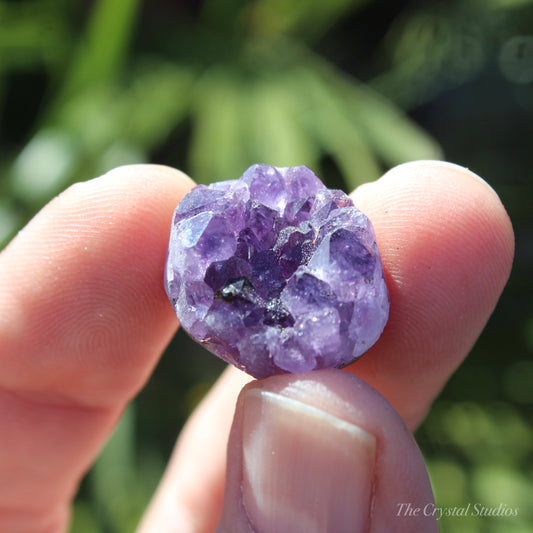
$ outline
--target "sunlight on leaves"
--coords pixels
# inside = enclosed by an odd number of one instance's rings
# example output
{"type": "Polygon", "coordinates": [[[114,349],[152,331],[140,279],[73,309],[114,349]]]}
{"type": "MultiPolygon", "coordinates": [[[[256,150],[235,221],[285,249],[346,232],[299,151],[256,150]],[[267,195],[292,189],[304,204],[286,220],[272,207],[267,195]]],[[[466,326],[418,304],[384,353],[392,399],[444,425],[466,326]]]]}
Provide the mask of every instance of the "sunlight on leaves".
{"type": "Polygon", "coordinates": [[[53,195],[61,188],[69,183],[75,164],[78,148],[73,138],[68,135],[63,131],[58,129],[43,129],[28,143],[13,164],[12,173],[15,193],[30,202],[41,202],[53,195]]]}
{"type": "Polygon", "coordinates": [[[209,72],[199,80],[195,93],[195,100],[193,106],[194,127],[190,157],[190,164],[192,173],[197,181],[202,183],[238,177],[253,162],[247,158],[245,147],[246,142],[241,122],[247,118],[242,115],[241,103],[245,97],[243,86],[233,77],[219,70],[209,72]]]}
{"type": "Polygon", "coordinates": [[[463,505],[465,501],[468,501],[469,486],[467,475],[463,468],[458,464],[450,459],[428,460],[428,469],[430,474],[430,478],[435,491],[435,499],[439,506],[444,506],[463,505]]]}
{"type": "Polygon", "coordinates": [[[268,80],[261,80],[254,84],[248,92],[249,99],[248,103],[249,109],[245,126],[249,128],[249,135],[253,160],[283,167],[305,164],[312,168],[316,168],[318,149],[304,129],[298,107],[300,95],[294,94],[285,82],[284,77],[280,77],[268,80]]]}
{"type": "Polygon", "coordinates": [[[308,128],[322,146],[325,153],[331,156],[338,166],[347,184],[347,189],[352,190],[362,183],[375,180],[381,175],[382,171],[371,149],[359,128],[358,124],[347,112],[348,102],[337,94],[331,91],[329,80],[323,79],[311,70],[300,72],[301,76],[295,78],[295,87],[299,82],[306,87],[306,97],[305,101],[309,106],[307,117],[308,128]]]}
{"type": "Polygon", "coordinates": [[[77,52],[73,58],[73,62],[62,91],[63,98],[68,98],[71,94],[83,89],[88,85],[106,83],[113,79],[120,70],[128,50],[129,43],[133,32],[135,18],[140,4],[139,0],[115,0],[111,2],[104,0],[100,0],[95,5],[86,32],[81,38],[77,52]]]}

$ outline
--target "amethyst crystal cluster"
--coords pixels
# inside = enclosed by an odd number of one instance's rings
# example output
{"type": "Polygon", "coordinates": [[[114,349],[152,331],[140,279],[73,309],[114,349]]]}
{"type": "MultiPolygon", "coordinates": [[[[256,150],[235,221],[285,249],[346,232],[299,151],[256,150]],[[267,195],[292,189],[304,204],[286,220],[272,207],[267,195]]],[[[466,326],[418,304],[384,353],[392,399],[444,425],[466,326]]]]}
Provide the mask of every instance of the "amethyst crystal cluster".
{"type": "Polygon", "coordinates": [[[299,372],[325,368],[340,368],[352,362],[372,346],[381,334],[388,317],[389,299],[373,229],[367,217],[353,206],[351,199],[341,191],[327,189],[311,170],[304,166],[281,168],[258,164],[249,168],[240,179],[195,187],[179,204],[173,217],[164,284],[182,326],[195,339],[221,358],[258,378],[286,372],[299,372]]]}

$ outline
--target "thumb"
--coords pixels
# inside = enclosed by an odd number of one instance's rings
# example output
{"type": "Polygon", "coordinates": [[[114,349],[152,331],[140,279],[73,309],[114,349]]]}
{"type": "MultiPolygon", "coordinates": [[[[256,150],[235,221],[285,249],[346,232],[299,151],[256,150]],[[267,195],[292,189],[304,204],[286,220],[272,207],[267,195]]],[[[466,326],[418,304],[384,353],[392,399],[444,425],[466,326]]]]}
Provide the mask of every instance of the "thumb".
{"type": "Polygon", "coordinates": [[[359,378],[341,370],[325,370],[305,374],[277,376],[248,384],[240,394],[229,442],[226,493],[218,533],[254,532],[259,533],[293,533],[300,530],[309,533],[332,533],[437,531],[432,492],[427,472],[419,449],[400,417],[382,396],[359,378]]]}

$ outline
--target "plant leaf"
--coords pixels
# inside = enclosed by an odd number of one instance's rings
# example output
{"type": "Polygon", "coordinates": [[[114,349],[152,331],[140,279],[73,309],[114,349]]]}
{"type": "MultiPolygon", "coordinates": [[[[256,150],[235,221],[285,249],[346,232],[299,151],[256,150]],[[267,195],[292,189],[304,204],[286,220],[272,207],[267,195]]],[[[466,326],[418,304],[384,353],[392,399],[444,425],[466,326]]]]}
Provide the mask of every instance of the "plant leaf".
{"type": "Polygon", "coordinates": [[[190,171],[196,182],[205,183],[238,177],[252,163],[246,153],[244,133],[241,123],[241,116],[243,112],[243,100],[245,96],[235,76],[226,71],[211,69],[197,83],[193,108],[193,122],[194,128],[189,155],[190,171]]]}
{"type": "Polygon", "coordinates": [[[100,0],[95,6],[85,34],[80,41],[78,51],[74,56],[71,68],[67,75],[60,98],[67,98],[72,94],[96,84],[106,84],[113,80],[120,71],[127,52],[140,3],[140,0],[100,0]]]}
{"type": "Polygon", "coordinates": [[[317,59],[315,63],[317,72],[321,73],[321,79],[336,93],[338,101],[342,102],[346,112],[358,125],[361,132],[378,155],[390,166],[413,160],[442,158],[442,150],[438,143],[418,125],[408,117],[404,111],[393,103],[370,88],[343,74],[321,59],[317,59]]]}
{"type": "Polygon", "coordinates": [[[341,103],[313,70],[303,69],[297,75],[293,74],[295,89],[301,93],[301,87],[305,87],[303,94],[309,106],[307,125],[309,130],[322,146],[324,151],[332,157],[338,166],[349,189],[353,189],[362,183],[377,179],[381,174],[381,169],[370,147],[359,130],[359,125],[347,115],[342,102],[341,103]]]}
{"type": "Polygon", "coordinates": [[[254,4],[249,18],[255,26],[256,32],[261,35],[270,36],[289,33],[296,34],[306,39],[315,39],[323,34],[339,19],[350,10],[354,10],[365,4],[368,0],[301,0],[297,1],[275,0],[257,0],[254,4]]]}
{"type": "Polygon", "coordinates": [[[295,97],[292,90],[292,84],[288,84],[282,76],[272,79],[266,78],[258,81],[250,92],[249,111],[249,119],[251,151],[254,155],[256,162],[263,162],[277,166],[294,166],[304,164],[311,167],[316,167],[319,155],[319,148],[303,126],[295,97]]]}

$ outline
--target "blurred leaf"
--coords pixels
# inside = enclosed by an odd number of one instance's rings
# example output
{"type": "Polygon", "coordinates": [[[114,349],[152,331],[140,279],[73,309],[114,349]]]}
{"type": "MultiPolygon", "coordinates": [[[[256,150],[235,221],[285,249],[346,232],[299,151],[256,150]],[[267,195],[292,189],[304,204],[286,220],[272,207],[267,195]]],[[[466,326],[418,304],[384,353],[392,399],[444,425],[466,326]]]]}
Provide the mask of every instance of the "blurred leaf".
{"type": "Polygon", "coordinates": [[[435,460],[430,460],[427,465],[432,485],[434,489],[436,502],[440,506],[447,506],[462,505],[467,501],[469,496],[468,489],[468,480],[464,469],[457,463],[449,459],[439,459],[435,460]]]}
{"type": "Polygon", "coordinates": [[[533,486],[530,479],[527,479],[520,471],[496,465],[490,465],[477,468],[474,473],[473,486],[475,496],[486,506],[498,507],[502,503],[509,507],[518,508],[523,516],[533,518],[533,510],[531,507],[531,500],[533,493],[533,486]]]}
{"type": "Polygon", "coordinates": [[[267,163],[276,166],[292,166],[304,164],[315,169],[318,159],[318,148],[302,126],[298,110],[298,94],[293,94],[292,85],[287,84],[282,77],[259,79],[248,91],[249,97],[247,118],[245,122],[248,126],[255,162],[267,163]]]}
{"type": "Polygon", "coordinates": [[[423,426],[429,437],[425,445],[425,453],[436,500],[436,506],[465,508],[469,503],[472,507],[470,516],[445,518],[438,522],[442,533],[472,532],[495,533],[502,531],[516,532],[529,531],[533,521],[533,510],[529,504],[532,492],[530,459],[533,453],[533,431],[529,422],[512,405],[493,402],[486,404],[467,402],[444,403],[441,399],[433,408],[423,426]],[[473,505],[495,509],[518,508],[517,516],[507,518],[503,516],[473,516],[473,505]]]}
{"type": "Polygon", "coordinates": [[[215,27],[220,28],[227,33],[235,33],[242,24],[243,12],[243,8],[248,4],[247,0],[204,0],[201,14],[204,25],[208,27],[215,27]]]}
{"type": "Polygon", "coordinates": [[[433,439],[437,442],[441,442],[457,447],[469,460],[472,464],[496,461],[503,463],[518,464],[533,453],[533,430],[516,409],[509,405],[492,403],[487,406],[471,402],[463,402],[436,406],[427,423],[433,439]]]}
{"type": "Polygon", "coordinates": [[[117,140],[106,149],[95,162],[93,174],[96,176],[105,174],[108,170],[124,165],[149,163],[145,152],[139,149],[134,145],[128,143],[122,140],[117,140]]]}
{"type": "Polygon", "coordinates": [[[146,64],[134,74],[132,85],[121,96],[119,105],[123,110],[123,116],[121,122],[124,137],[146,150],[150,149],[164,141],[169,132],[179,124],[191,111],[191,95],[195,74],[189,69],[166,63],[156,63],[152,61],[146,64]]]}
{"type": "Polygon", "coordinates": [[[359,124],[370,144],[386,163],[392,166],[413,160],[432,159],[441,159],[443,155],[442,150],[436,141],[405,114],[400,108],[367,87],[359,85],[346,86],[346,94],[352,96],[349,106],[354,118],[359,124]]]}
{"type": "Polygon", "coordinates": [[[83,501],[76,501],[73,506],[72,515],[72,521],[70,529],[70,533],[102,533],[102,527],[95,515],[94,510],[88,504],[83,501]]]}
{"type": "Polygon", "coordinates": [[[149,63],[145,64],[135,72],[130,83],[124,88],[116,84],[112,84],[95,88],[86,93],[82,93],[71,99],[56,113],[55,122],[75,135],[93,153],[105,150],[119,139],[145,152],[164,140],[167,134],[190,113],[192,87],[194,76],[190,70],[163,63],[149,63]]]}
{"type": "Polygon", "coordinates": [[[34,64],[44,63],[50,66],[54,64],[65,56],[65,44],[70,38],[70,33],[63,15],[64,9],[63,2],[39,1],[12,3],[0,2],[0,71],[11,68],[27,67],[34,64]]]}
{"type": "Polygon", "coordinates": [[[229,73],[213,69],[198,81],[198,86],[194,92],[195,96],[193,111],[193,136],[189,156],[192,175],[197,182],[206,183],[219,180],[232,179],[241,175],[244,170],[253,163],[246,152],[246,141],[241,121],[248,119],[243,116],[243,102],[246,98],[245,90],[238,76],[233,76],[229,73]]]}
{"type": "Polygon", "coordinates": [[[511,364],[505,369],[503,377],[503,386],[508,396],[512,401],[523,404],[533,405],[533,360],[520,360],[511,364]]]}
{"type": "Polygon", "coordinates": [[[525,342],[530,354],[533,354],[533,315],[529,315],[526,320],[526,322],[524,328],[524,332],[525,342]]]}
{"type": "Polygon", "coordinates": [[[311,70],[300,70],[295,73],[294,78],[295,90],[301,92],[301,88],[305,87],[305,101],[309,107],[307,114],[307,125],[312,134],[322,146],[325,153],[329,154],[335,161],[339,167],[349,189],[352,190],[362,183],[377,179],[381,174],[381,169],[370,148],[361,134],[358,124],[345,111],[346,103],[331,91],[332,86],[320,78],[319,74],[311,70]]]}
{"type": "Polygon", "coordinates": [[[134,406],[130,404],[123,414],[121,419],[92,469],[90,478],[97,506],[103,515],[117,533],[134,531],[140,517],[140,509],[136,487],[134,447],[135,436],[134,431],[134,406]]]}
{"type": "Polygon", "coordinates": [[[94,6],[92,15],[85,34],[81,39],[63,87],[62,98],[69,98],[72,94],[85,89],[91,85],[108,83],[115,78],[120,71],[127,52],[137,13],[140,4],[139,0],[100,0],[94,6]]]}
{"type": "Polygon", "coordinates": [[[275,0],[257,0],[250,9],[249,17],[253,30],[257,35],[268,36],[292,33],[308,39],[318,37],[324,33],[338,20],[349,11],[366,4],[367,0],[301,0],[297,1],[275,0]]]}
{"type": "Polygon", "coordinates": [[[147,162],[148,151],[163,140],[174,127],[181,122],[190,110],[190,89],[193,79],[192,72],[166,64],[151,64],[139,70],[134,82],[125,89],[114,84],[101,85],[75,95],[62,103],[48,119],[49,127],[40,129],[18,156],[12,170],[13,187],[18,196],[36,205],[57,193],[76,178],[84,178],[97,175],[122,164],[147,162]]]}
{"type": "Polygon", "coordinates": [[[411,108],[433,98],[441,91],[452,88],[476,76],[489,59],[492,52],[486,38],[486,31],[502,14],[495,18],[490,2],[457,2],[452,6],[440,3],[429,3],[420,9],[411,11],[396,19],[391,26],[382,46],[383,52],[390,64],[390,69],[381,74],[370,83],[377,91],[406,108],[411,108]]]}
{"type": "Polygon", "coordinates": [[[531,0],[491,0],[485,4],[493,7],[505,10],[510,9],[520,8],[522,7],[531,6],[531,0]]]}
{"type": "Polygon", "coordinates": [[[93,473],[92,483],[98,493],[102,496],[111,498],[116,497],[116,489],[125,490],[131,482],[130,474],[131,468],[134,464],[134,449],[133,445],[134,433],[134,410],[133,406],[129,406],[125,411],[114,431],[103,450],[95,466],[93,473]]]}
{"type": "Polygon", "coordinates": [[[6,202],[2,202],[0,205],[0,250],[6,241],[15,231],[19,226],[21,222],[21,218],[18,212],[14,208],[6,202]]]}
{"type": "Polygon", "coordinates": [[[69,182],[76,163],[76,159],[79,148],[73,138],[65,131],[58,129],[41,129],[25,147],[16,159],[12,168],[12,176],[14,192],[26,201],[35,205],[39,205],[52,196],[69,182]]]}
{"type": "Polygon", "coordinates": [[[379,156],[388,164],[392,166],[408,161],[422,159],[440,159],[443,151],[435,140],[406,115],[402,109],[370,88],[347,76],[321,60],[315,57],[315,68],[331,86],[330,90],[336,94],[339,100],[343,102],[345,113],[357,124],[365,138],[379,156]]]}

